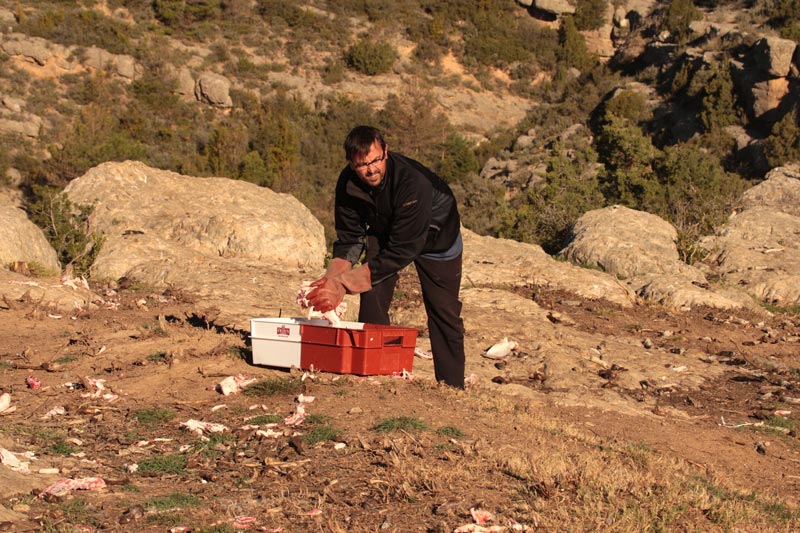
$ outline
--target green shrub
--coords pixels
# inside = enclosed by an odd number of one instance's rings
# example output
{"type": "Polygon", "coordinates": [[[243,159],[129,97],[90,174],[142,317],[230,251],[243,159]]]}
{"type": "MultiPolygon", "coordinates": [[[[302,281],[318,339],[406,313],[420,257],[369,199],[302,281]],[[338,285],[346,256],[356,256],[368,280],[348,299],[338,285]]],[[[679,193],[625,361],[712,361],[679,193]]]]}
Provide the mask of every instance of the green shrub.
{"type": "Polygon", "coordinates": [[[397,54],[393,47],[388,43],[384,41],[374,41],[368,38],[363,38],[351,46],[346,55],[346,59],[348,66],[364,74],[371,76],[388,72],[391,70],[392,66],[397,58],[397,54]]]}
{"type": "Polygon", "coordinates": [[[664,192],[659,183],[652,166],[659,152],[653,145],[651,139],[644,134],[640,127],[623,118],[611,116],[609,121],[602,128],[596,140],[596,147],[599,157],[605,168],[603,179],[604,195],[608,204],[618,203],[636,209],[652,212],[661,212],[664,208],[664,192]]]}
{"type": "Polygon", "coordinates": [[[774,167],[780,166],[793,162],[800,162],[800,114],[797,107],[795,107],[778,121],[773,124],[770,134],[765,143],[765,153],[769,166],[774,167]]]}
{"type": "Polygon", "coordinates": [[[588,51],[583,35],[577,29],[573,16],[566,16],[562,18],[558,34],[559,46],[558,59],[566,65],[570,67],[574,67],[582,71],[591,67],[596,62],[588,51]]]}
{"type": "Polygon", "coordinates": [[[570,234],[570,230],[579,217],[586,212],[604,206],[604,201],[594,164],[597,156],[591,147],[577,148],[572,157],[568,156],[568,151],[560,144],[553,148],[544,180],[517,197],[513,205],[514,209],[508,211],[499,231],[499,235],[524,242],[529,242],[541,245],[544,250],[553,255],[563,248],[570,234]]]}
{"type": "Polygon", "coordinates": [[[578,0],[576,5],[575,14],[575,24],[577,29],[581,31],[600,29],[605,23],[605,14],[609,6],[608,0],[578,0]]]}
{"type": "Polygon", "coordinates": [[[763,3],[764,14],[768,17],[768,24],[773,27],[778,29],[782,37],[800,42],[800,4],[795,0],[774,0],[763,3]]]}
{"type": "Polygon", "coordinates": [[[33,190],[36,200],[28,207],[30,219],[42,229],[46,237],[57,253],[59,261],[63,267],[70,266],[75,275],[86,275],[100,251],[104,238],[89,230],[89,218],[94,206],[73,204],[62,192],[52,187],[34,186],[33,190]]]}
{"type": "Polygon", "coordinates": [[[683,260],[690,263],[697,259],[699,250],[696,244],[699,238],[710,233],[727,219],[735,203],[745,188],[745,181],[736,174],[726,172],[718,159],[709,154],[696,144],[685,143],[665,148],[654,165],[666,195],[666,205],[664,211],[647,210],[664,216],[675,226],[680,235],[679,250],[683,260]]]}
{"type": "Polygon", "coordinates": [[[702,19],[702,14],[691,0],[674,0],[668,4],[664,18],[662,22],[662,29],[668,30],[675,38],[679,44],[685,44],[689,34],[689,27],[691,22],[702,19]]]}
{"type": "Polygon", "coordinates": [[[640,92],[628,90],[621,90],[604,104],[604,122],[607,122],[611,116],[625,119],[635,124],[647,119],[650,117],[650,111],[648,106],[646,97],[640,92]]]}
{"type": "Polygon", "coordinates": [[[241,123],[221,124],[213,131],[209,140],[204,149],[204,153],[208,161],[208,167],[215,176],[221,176],[233,178],[239,175],[242,162],[247,153],[248,141],[246,128],[241,123]]]}
{"type": "Polygon", "coordinates": [[[738,123],[741,114],[736,104],[735,88],[730,73],[730,62],[726,60],[712,68],[710,79],[704,86],[700,119],[704,131],[708,132],[738,123]]]}
{"type": "Polygon", "coordinates": [[[19,26],[19,31],[34,36],[40,37],[63,45],[96,46],[115,54],[130,54],[132,50],[132,40],[136,34],[135,28],[117,20],[108,17],[98,11],[78,8],[67,10],[63,9],[49,10],[43,10],[23,19],[19,26]]]}

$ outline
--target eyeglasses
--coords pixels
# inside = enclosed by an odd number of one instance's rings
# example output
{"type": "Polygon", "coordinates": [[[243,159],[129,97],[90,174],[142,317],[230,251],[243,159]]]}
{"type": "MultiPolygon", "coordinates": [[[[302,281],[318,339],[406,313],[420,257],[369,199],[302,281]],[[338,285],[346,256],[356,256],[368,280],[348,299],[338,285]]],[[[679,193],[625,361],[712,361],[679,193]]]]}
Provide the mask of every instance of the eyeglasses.
{"type": "Polygon", "coordinates": [[[354,169],[359,170],[363,170],[367,168],[378,164],[386,159],[386,153],[380,157],[376,158],[369,162],[353,163],[354,169]]]}

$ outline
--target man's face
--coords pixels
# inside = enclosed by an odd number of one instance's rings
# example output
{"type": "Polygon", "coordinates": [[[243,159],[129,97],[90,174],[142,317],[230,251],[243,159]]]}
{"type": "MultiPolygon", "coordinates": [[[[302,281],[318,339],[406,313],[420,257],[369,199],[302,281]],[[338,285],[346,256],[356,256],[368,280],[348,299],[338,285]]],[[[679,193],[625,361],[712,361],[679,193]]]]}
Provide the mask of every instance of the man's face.
{"type": "Polygon", "coordinates": [[[363,182],[372,187],[376,187],[381,184],[385,176],[387,163],[386,156],[389,147],[382,149],[379,142],[375,141],[371,146],[369,151],[364,155],[356,155],[350,163],[351,168],[355,171],[357,175],[363,182]]]}

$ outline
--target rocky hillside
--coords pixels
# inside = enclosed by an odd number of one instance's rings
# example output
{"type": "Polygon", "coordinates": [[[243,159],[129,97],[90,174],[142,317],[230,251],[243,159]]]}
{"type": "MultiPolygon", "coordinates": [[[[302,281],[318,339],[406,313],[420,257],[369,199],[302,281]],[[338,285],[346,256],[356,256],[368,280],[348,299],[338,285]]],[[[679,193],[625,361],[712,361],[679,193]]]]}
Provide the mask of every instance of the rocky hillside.
{"type": "Polygon", "coordinates": [[[562,2],[491,0],[474,9],[461,0],[442,4],[406,1],[379,8],[368,2],[204,0],[180,1],[106,0],[69,3],[42,0],[26,2],[0,1],[0,102],[0,165],[7,191],[23,190],[27,205],[41,197],[41,185],[61,187],[101,162],[131,160],[189,175],[232,177],[295,195],[329,228],[330,202],[326,193],[341,164],[340,142],[349,127],[365,121],[385,128],[392,147],[424,160],[448,179],[461,198],[467,224],[476,231],[541,244],[552,254],[565,244],[571,225],[587,210],[617,204],[651,212],[675,224],[683,238],[682,254],[686,260],[698,238],[723,222],[739,192],[763,177],[769,169],[799,159],[796,112],[798,65],[792,8],[769,2],[680,2],[575,0],[562,2]],[[689,203],[696,208],[687,214],[674,206],[689,203]]]}

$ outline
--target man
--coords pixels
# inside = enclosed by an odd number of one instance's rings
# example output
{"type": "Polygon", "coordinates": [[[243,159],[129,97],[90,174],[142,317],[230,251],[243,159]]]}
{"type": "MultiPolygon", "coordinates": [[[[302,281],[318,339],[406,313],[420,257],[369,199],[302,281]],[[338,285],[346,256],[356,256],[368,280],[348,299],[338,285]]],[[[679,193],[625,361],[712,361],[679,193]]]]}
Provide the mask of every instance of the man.
{"type": "Polygon", "coordinates": [[[337,237],[333,247],[333,258],[325,275],[312,284],[315,288],[307,296],[310,305],[322,313],[335,308],[346,294],[360,294],[359,322],[389,325],[389,308],[400,270],[413,261],[419,276],[428,322],[436,379],[456,388],[464,388],[464,334],[459,293],[462,270],[462,242],[459,216],[454,196],[445,182],[433,172],[416,161],[390,150],[380,132],[370,126],[358,126],[349,133],[343,145],[348,163],[338,178],[335,200],[335,226],[337,237]],[[364,256],[361,266],[351,267],[364,256]]]}

